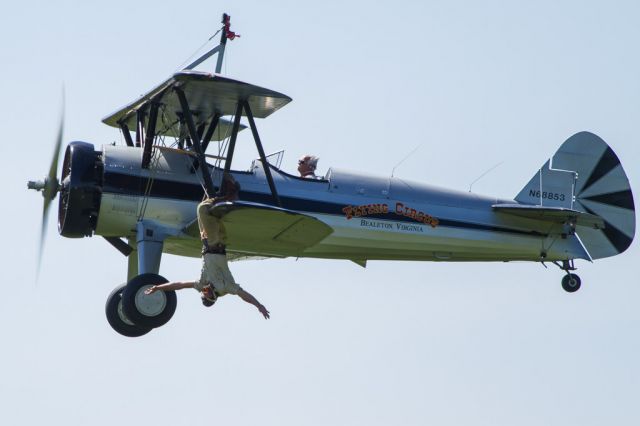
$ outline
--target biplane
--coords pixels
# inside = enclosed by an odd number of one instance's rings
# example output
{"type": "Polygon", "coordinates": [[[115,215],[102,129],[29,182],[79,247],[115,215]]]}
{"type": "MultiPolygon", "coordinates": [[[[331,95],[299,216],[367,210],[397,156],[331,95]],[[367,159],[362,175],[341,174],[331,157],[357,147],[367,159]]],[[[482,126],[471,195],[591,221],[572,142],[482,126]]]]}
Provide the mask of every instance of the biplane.
{"type": "Polygon", "coordinates": [[[29,188],[41,190],[45,198],[44,219],[51,201],[59,191],[58,228],[60,235],[71,238],[102,236],[128,259],[128,282],[115,288],[106,301],[106,316],[114,331],[135,338],[165,324],[174,314],[177,305],[175,292],[143,293],[150,285],[167,281],[158,274],[163,253],[199,258],[201,247],[196,218],[196,206],[203,196],[216,194],[224,173],[231,173],[241,186],[240,200],[214,206],[227,228],[228,256],[232,259],[300,257],[349,260],[363,267],[372,260],[446,261],[451,262],[526,261],[556,264],[564,273],[561,286],[568,292],[575,292],[582,284],[575,272],[575,260],[591,261],[623,253],[631,244],[635,233],[635,208],[629,182],[616,154],[600,137],[586,131],[568,138],[513,199],[503,199],[441,188],[396,177],[373,176],[332,168],[320,179],[306,179],[283,171],[264,151],[255,120],[267,118],[292,100],[282,93],[220,75],[226,42],[235,36],[224,14],[219,45],[133,102],[102,119],[104,123],[121,130],[125,144],[96,147],[91,143],[75,141],[66,146],[60,180],[56,174],[63,129],[59,134],[50,171],[44,181],[28,183],[29,188]],[[250,130],[259,156],[252,164],[238,167],[233,161],[238,133],[250,130]],[[218,56],[214,74],[193,69],[213,54],[218,56]]]}

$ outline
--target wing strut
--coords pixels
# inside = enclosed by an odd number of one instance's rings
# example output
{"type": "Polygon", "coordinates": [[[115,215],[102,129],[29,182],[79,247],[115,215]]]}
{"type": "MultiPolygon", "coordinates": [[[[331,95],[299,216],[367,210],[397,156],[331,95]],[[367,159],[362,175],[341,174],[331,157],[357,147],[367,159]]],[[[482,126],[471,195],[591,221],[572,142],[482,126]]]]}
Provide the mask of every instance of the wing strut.
{"type": "Polygon", "coordinates": [[[145,114],[143,109],[139,109],[136,113],[136,121],[137,125],[136,134],[135,146],[137,147],[141,147],[143,137],[145,122],[145,114]]]}
{"type": "Polygon", "coordinates": [[[242,105],[241,101],[237,104],[234,121],[230,138],[228,150],[225,163],[224,173],[229,173],[233,158],[237,136],[239,129],[240,121],[242,114],[242,105]]]}
{"type": "MultiPolygon", "coordinates": [[[[246,99],[240,99],[237,104],[235,116],[225,163],[224,172],[228,173],[231,167],[241,118],[244,112],[248,119],[256,145],[275,204],[280,207],[282,206],[260,138],[249,103],[246,99]]],[[[193,147],[197,154],[197,160],[199,165],[206,165],[203,144],[208,145],[221,114],[216,113],[205,135],[197,130],[185,93],[180,86],[175,86],[174,90],[178,97],[193,147]]],[[[149,159],[151,144],[147,140],[154,137],[154,129],[157,116],[157,104],[152,104],[149,117],[149,126],[145,140],[145,154],[147,146],[149,147],[149,159]]],[[[212,197],[215,192],[210,172],[208,167],[197,167],[200,171],[203,179],[206,193],[208,197],[212,197]]]]}
{"type": "Polygon", "coordinates": [[[158,102],[152,102],[150,107],[149,120],[147,126],[147,131],[145,135],[144,143],[143,147],[142,168],[148,169],[151,161],[151,154],[153,142],[155,135],[159,104],[158,102]]]}
{"type": "Polygon", "coordinates": [[[122,122],[119,122],[121,129],[127,145],[131,147],[134,146],[133,140],[132,140],[129,127],[128,126],[125,122],[121,121],[122,122]]]}
{"type": "MultiPolygon", "coordinates": [[[[201,139],[196,128],[189,105],[183,90],[179,87],[175,87],[174,89],[179,99],[184,116],[188,129],[193,146],[197,154],[198,162],[203,165],[207,164],[201,144],[201,139]]],[[[208,167],[200,167],[201,173],[203,179],[206,193],[208,198],[213,197],[215,192],[210,172],[208,167]]]]}
{"type": "Polygon", "coordinates": [[[271,192],[275,202],[278,207],[282,207],[273,179],[269,165],[266,159],[265,155],[259,135],[255,124],[253,115],[250,108],[249,103],[245,100],[243,102],[245,111],[248,118],[256,146],[259,153],[260,157],[271,192]]]}
{"type": "MultiPolygon", "coordinates": [[[[221,117],[221,114],[215,113],[207,130],[201,142],[202,153],[206,153],[207,148],[218,125],[219,121],[221,117]]],[[[192,168],[191,172],[194,173],[200,167],[200,163],[197,158],[193,160],[192,168]]],[[[206,168],[206,162],[204,166],[206,168]]]]}
{"type": "Polygon", "coordinates": [[[215,131],[218,125],[221,114],[216,112],[205,134],[205,136],[202,142],[202,151],[206,153],[206,151],[215,131]]]}
{"type": "Polygon", "coordinates": [[[282,207],[269,166],[264,151],[249,103],[245,98],[238,101],[235,117],[226,158],[224,172],[228,173],[231,167],[240,120],[243,110],[249,121],[253,136],[265,173],[274,202],[278,207],[282,207]]]}

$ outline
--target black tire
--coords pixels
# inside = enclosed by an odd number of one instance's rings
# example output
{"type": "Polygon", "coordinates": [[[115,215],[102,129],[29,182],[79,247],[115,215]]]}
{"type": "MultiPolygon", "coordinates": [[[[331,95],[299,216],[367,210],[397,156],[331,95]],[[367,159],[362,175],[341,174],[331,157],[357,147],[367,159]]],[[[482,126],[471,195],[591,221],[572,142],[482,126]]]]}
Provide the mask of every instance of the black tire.
{"type": "Polygon", "coordinates": [[[155,328],[159,327],[167,323],[171,319],[175,312],[177,305],[177,299],[175,291],[157,292],[151,295],[145,295],[144,291],[152,285],[166,283],[168,282],[165,278],[157,274],[148,273],[136,276],[128,282],[122,294],[122,301],[124,313],[137,325],[144,327],[155,328]]]}
{"type": "Polygon", "coordinates": [[[562,286],[564,290],[570,293],[575,292],[580,289],[581,284],[581,280],[578,275],[570,273],[563,277],[562,282],[562,286]]]}
{"type": "Polygon", "coordinates": [[[124,284],[117,287],[111,292],[106,301],[105,310],[107,320],[113,329],[120,334],[127,337],[139,337],[146,334],[151,331],[151,328],[142,327],[135,324],[127,317],[123,310],[122,303],[122,293],[126,285],[124,284]]]}

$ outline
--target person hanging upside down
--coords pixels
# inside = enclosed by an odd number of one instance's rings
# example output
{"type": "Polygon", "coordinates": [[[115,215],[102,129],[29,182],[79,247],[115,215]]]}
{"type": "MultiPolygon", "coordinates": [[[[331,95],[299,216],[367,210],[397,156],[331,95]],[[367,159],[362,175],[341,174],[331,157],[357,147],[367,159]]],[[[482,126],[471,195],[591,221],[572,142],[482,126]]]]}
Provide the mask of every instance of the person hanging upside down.
{"type": "Polygon", "coordinates": [[[214,198],[207,198],[198,205],[197,211],[198,223],[203,244],[203,263],[201,275],[197,281],[174,282],[163,284],[155,285],[146,290],[145,294],[151,294],[157,291],[168,291],[189,288],[193,288],[200,292],[203,305],[210,307],[216,302],[217,298],[229,294],[237,295],[246,302],[255,306],[266,319],[270,319],[270,312],[256,298],[236,283],[229,269],[226,253],[226,232],[221,219],[211,214],[213,206],[217,203],[227,201],[235,201],[238,197],[240,186],[230,174],[224,174],[220,190],[221,195],[214,198]]]}

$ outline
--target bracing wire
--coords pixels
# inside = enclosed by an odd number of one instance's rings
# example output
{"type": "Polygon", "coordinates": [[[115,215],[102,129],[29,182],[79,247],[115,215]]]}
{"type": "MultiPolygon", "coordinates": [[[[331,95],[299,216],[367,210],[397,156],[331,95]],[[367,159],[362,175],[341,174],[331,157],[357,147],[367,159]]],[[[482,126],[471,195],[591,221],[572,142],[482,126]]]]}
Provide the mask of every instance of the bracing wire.
{"type": "Polygon", "coordinates": [[[160,153],[157,149],[152,151],[152,155],[151,160],[149,166],[149,175],[146,182],[145,189],[142,199],[142,203],[140,209],[137,220],[141,222],[146,213],[150,197],[151,190],[155,179],[155,175],[154,170],[156,170],[160,157],[160,153]]]}
{"type": "MultiPolygon", "coordinates": [[[[145,187],[137,219],[138,222],[144,219],[148,205],[151,191],[155,178],[155,174],[161,155],[159,149],[152,149],[152,155],[148,170],[149,175],[145,187]]],[[[162,134],[157,134],[151,144],[165,146],[165,136],[162,134]]]]}

